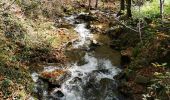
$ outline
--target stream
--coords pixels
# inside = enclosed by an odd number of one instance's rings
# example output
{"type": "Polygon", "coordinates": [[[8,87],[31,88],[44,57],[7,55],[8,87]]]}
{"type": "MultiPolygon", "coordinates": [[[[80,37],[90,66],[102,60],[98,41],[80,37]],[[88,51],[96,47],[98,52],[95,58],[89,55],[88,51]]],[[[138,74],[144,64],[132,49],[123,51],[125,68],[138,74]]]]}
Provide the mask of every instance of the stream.
{"type": "MultiPolygon", "coordinates": [[[[68,71],[69,73],[68,77],[64,79],[62,80],[64,80],[61,84],[61,86],[57,86],[55,85],[50,87],[50,90],[48,84],[43,80],[39,79],[39,74],[35,72],[31,74],[33,79],[37,84],[35,86],[35,90],[34,90],[38,96],[35,96],[40,100],[122,100],[122,98],[118,92],[117,91],[117,84],[113,77],[118,74],[122,70],[115,66],[120,66],[119,61],[120,63],[120,55],[118,51],[113,50],[105,43],[98,44],[98,40],[102,39],[101,40],[105,39],[105,41],[109,41],[107,37],[103,38],[97,35],[98,39],[97,39],[96,40],[96,35],[91,33],[91,30],[87,28],[87,24],[85,21],[81,21],[75,18],[79,15],[72,15],[64,18],[72,25],[79,36],[78,40],[72,43],[71,49],[66,49],[65,54],[71,59],[67,65],[67,68],[63,68],[63,69],[68,71]]],[[[47,71],[48,72],[53,71],[57,69],[61,69],[63,67],[59,66],[54,66],[48,65],[50,66],[45,66],[43,71],[47,71]]]]}

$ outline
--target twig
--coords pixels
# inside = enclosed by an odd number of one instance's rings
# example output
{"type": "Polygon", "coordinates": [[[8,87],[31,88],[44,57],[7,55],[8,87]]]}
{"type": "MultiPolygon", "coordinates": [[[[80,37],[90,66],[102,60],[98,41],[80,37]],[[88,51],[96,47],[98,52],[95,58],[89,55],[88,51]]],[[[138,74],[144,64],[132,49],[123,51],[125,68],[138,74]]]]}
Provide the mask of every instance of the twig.
{"type": "Polygon", "coordinates": [[[11,4],[4,9],[3,10],[2,12],[4,12],[10,8],[16,1],[17,0],[14,0],[11,4]]]}

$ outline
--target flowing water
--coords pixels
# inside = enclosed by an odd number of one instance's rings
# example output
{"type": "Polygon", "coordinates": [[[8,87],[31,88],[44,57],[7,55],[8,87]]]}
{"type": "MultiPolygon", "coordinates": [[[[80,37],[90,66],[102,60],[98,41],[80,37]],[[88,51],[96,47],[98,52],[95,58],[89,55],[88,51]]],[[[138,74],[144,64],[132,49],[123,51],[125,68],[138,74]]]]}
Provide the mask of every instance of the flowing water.
{"type": "MultiPolygon", "coordinates": [[[[50,91],[50,95],[48,89],[45,89],[46,85],[45,86],[42,80],[39,84],[36,84],[36,87],[43,87],[44,90],[35,88],[35,91],[42,96],[40,100],[118,100],[119,98],[118,94],[116,90],[117,85],[113,77],[121,71],[116,65],[118,65],[119,59],[120,58],[119,53],[113,50],[108,46],[104,45],[98,47],[96,46],[95,50],[90,50],[90,46],[91,42],[94,38],[94,36],[91,32],[90,29],[86,28],[87,23],[83,21],[79,21],[76,25],[75,22],[78,21],[75,16],[77,15],[73,15],[69,17],[65,17],[66,21],[73,25],[75,30],[78,34],[79,35],[79,39],[72,44],[72,49],[70,50],[66,50],[66,55],[71,59],[69,63],[67,65],[69,66],[65,69],[70,72],[70,76],[66,81],[62,83],[61,87],[53,87],[52,91],[50,91]],[[57,94],[57,91],[59,91],[62,93],[57,94]]],[[[54,66],[46,66],[48,67],[44,67],[44,71],[52,71],[57,69],[60,67],[54,66]]],[[[33,80],[36,82],[38,81],[38,74],[36,73],[32,73],[33,80]]]]}

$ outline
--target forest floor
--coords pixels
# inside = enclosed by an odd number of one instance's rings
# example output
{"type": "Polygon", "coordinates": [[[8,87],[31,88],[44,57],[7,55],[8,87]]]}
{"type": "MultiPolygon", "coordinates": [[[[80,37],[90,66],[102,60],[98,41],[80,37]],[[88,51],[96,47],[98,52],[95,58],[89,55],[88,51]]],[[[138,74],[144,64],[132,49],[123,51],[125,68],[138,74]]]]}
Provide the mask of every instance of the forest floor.
{"type": "Polygon", "coordinates": [[[37,16],[37,10],[39,9],[31,9],[25,12],[26,7],[30,7],[34,4],[25,4],[23,8],[18,2],[13,2],[9,0],[4,1],[0,1],[0,5],[4,5],[0,9],[0,48],[0,100],[14,100],[12,99],[27,100],[31,96],[34,85],[30,72],[38,70],[43,68],[44,64],[50,63],[54,63],[60,65],[64,65],[66,62],[66,58],[63,52],[64,45],[73,40],[77,38],[77,36],[74,30],[70,28],[59,28],[55,26],[65,23],[63,22],[59,23],[54,20],[60,21],[60,17],[56,17],[59,19],[48,18],[41,15],[37,16]],[[36,13],[32,14],[31,11],[35,11],[36,13]]]}

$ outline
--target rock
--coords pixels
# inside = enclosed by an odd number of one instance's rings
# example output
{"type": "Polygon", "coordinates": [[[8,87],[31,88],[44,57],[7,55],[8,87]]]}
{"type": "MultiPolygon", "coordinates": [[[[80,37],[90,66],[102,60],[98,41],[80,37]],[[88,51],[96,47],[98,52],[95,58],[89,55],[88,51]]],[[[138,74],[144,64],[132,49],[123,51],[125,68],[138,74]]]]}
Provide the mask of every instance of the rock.
{"type": "Polygon", "coordinates": [[[98,47],[101,46],[101,43],[100,43],[95,40],[91,40],[91,43],[89,47],[90,47],[90,50],[94,50],[98,47]]]}
{"type": "Polygon", "coordinates": [[[83,80],[79,77],[74,77],[76,78],[72,78],[74,79],[69,82],[69,83],[73,84],[77,83],[81,83],[82,81],[83,80]]]}
{"type": "Polygon", "coordinates": [[[121,58],[121,65],[123,66],[129,64],[131,61],[130,57],[126,55],[122,55],[121,58]]]}
{"type": "Polygon", "coordinates": [[[130,57],[132,57],[133,52],[133,48],[131,47],[127,48],[126,50],[122,50],[121,53],[121,55],[126,55],[130,57]]]}
{"type": "Polygon", "coordinates": [[[125,65],[130,63],[131,61],[131,60],[133,49],[132,47],[128,48],[126,50],[122,50],[121,53],[121,65],[125,65]]]}
{"type": "Polygon", "coordinates": [[[93,21],[97,18],[90,16],[92,15],[85,14],[81,14],[75,19],[78,19],[86,21],[93,21]]]}
{"type": "Polygon", "coordinates": [[[120,51],[121,49],[122,48],[118,45],[114,44],[110,44],[110,48],[112,48],[112,49],[120,51]]]}
{"type": "Polygon", "coordinates": [[[122,32],[123,34],[123,28],[121,27],[114,27],[109,29],[104,33],[109,35],[109,37],[117,39],[121,34],[122,32]]]}
{"type": "Polygon", "coordinates": [[[122,84],[118,86],[118,90],[123,96],[128,97],[130,98],[132,94],[132,92],[131,88],[127,86],[125,82],[124,83],[120,83],[122,84]]]}
{"type": "Polygon", "coordinates": [[[56,90],[58,91],[54,91],[52,94],[52,97],[55,98],[60,98],[64,96],[64,94],[60,91],[62,90],[56,90]]]}
{"type": "Polygon", "coordinates": [[[113,48],[112,49],[120,51],[121,50],[121,46],[120,42],[122,41],[119,40],[112,40],[112,41],[109,46],[111,47],[109,48],[113,48]]]}
{"type": "Polygon", "coordinates": [[[68,71],[61,69],[56,69],[56,70],[48,72],[48,71],[43,72],[40,74],[40,78],[48,82],[53,85],[60,85],[68,79],[71,75],[72,74],[68,71]]]}
{"type": "Polygon", "coordinates": [[[90,41],[93,43],[90,43],[94,46],[101,46],[101,43],[100,43],[95,40],[90,41]]]}
{"type": "Polygon", "coordinates": [[[120,73],[114,76],[113,78],[117,80],[126,79],[127,79],[126,73],[124,72],[120,72],[120,73]]]}
{"type": "Polygon", "coordinates": [[[77,21],[77,20],[73,23],[76,24],[80,24],[80,21],[77,21]]]}
{"type": "Polygon", "coordinates": [[[102,87],[101,91],[102,89],[103,91],[105,87],[106,88],[110,89],[109,88],[112,90],[116,90],[117,86],[117,85],[114,80],[106,78],[104,78],[100,80],[100,84],[102,87]],[[106,86],[107,86],[108,87],[106,87],[106,86]]]}
{"type": "Polygon", "coordinates": [[[110,69],[98,69],[100,70],[95,70],[91,73],[97,73],[98,74],[99,73],[108,74],[112,73],[108,70],[110,69]]]}
{"type": "Polygon", "coordinates": [[[98,83],[97,81],[93,81],[89,80],[84,88],[84,94],[87,100],[104,100],[108,97],[113,98],[117,96],[116,86],[117,88],[115,81],[111,79],[105,78],[101,79],[98,83]]]}
{"type": "Polygon", "coordinates": [[[141,75],[137,75],[135,79],[135,82],[141,84],[146,84],[150,82],[150,78],[148,77],[143,76],[141,75]]]}

